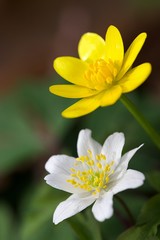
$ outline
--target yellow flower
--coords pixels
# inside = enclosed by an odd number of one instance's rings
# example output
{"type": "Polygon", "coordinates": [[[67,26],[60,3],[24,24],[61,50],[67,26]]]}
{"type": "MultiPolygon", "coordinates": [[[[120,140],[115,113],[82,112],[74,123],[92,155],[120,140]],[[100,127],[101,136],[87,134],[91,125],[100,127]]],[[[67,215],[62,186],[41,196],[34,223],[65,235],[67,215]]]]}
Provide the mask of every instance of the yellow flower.
{"type": "Polygon", "coordinates": [[[50,87],[50,92],[56,95],[68,98],[82,98],[80,100],[62,112],[62,116],[68,118],[75,118],[89,113],[100,107],[108,106],[113,104],[120,98],[121,94],[129,92],[135,89],[145,81],[151,72],[151,67],[150,63],[144,63],[133,68],[131,68],[146,39],[146,33],[139,34],[134,40],[124,55],[124,50],[123,41],[120,32],[116,27],[111,25],[107,30],[105,40],[95,33],[86,33],[81,38],[78,47],[79,58],[69,57],[70,56],[56,58],[54,62],[54,68],[59,75],[72,84],[54,85],[50,87]]]}

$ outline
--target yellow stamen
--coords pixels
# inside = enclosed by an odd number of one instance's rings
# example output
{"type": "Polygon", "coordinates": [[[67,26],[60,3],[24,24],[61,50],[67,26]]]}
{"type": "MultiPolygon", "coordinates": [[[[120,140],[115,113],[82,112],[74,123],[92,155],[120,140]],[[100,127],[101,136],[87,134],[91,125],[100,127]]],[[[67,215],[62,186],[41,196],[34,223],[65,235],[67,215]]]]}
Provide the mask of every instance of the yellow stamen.
{"type": "Polygon", "coordinates": [[[101,169],[102,167],[102,165],[99,161],[97,164],[97,167],[101,169]]]}
{"type": "Polygon", "coordinates": [[[106,189],[108,185],[109,180],[110,180],[109,176],[113,173],[113,171],[112,167],[114,163],[114,161],[107,163],[106,156],[103,154],[96,154],[95,159],[91,150],[87,150],[88,155],[84,156],[79,156],[81,157],[76,158],[78,164],[83,166],[83,171],[79,170],[76,170],[76,168],[71,168],[71,179],[66,180],[75,187],[77,188],[77,187],[85,190],[86,191],[92,192],[92,194],[96,194],[100,192],[102,188],[103,189],[106,189]]]}
{"type": "Polygon", "coordinates": [[[88,69],[85,71],[84,76],[86,79],[90,81],[96,90],[100,90],[108,88],[106,87],[112,84],[114,80],[114,78],[117,74],[117,69],[116,69],[114,64],[111,61],[107,62],[103,59],[99,59],[94,62],[93,62],[88,65],[88,69]]]}

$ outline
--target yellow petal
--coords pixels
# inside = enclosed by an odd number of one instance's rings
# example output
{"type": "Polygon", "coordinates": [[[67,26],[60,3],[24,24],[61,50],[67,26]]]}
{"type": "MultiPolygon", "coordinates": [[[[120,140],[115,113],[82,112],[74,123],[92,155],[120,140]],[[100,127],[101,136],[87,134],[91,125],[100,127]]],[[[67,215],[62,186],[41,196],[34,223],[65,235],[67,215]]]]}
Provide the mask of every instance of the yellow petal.
{"type": "Polygon", "coordinates": [[[115,27],[111,25],[108,29],[106,35],[106,56],[105,60],[113,63],[117,70],[118,72],[121,67],[123,60],[124,54],[124,50],[123,41],[120,33],[118,29],[115,27]]]}
{"type": "Polygon", "coordinates": [[[66,80],[72,83],[82,86],[86,86],[87,82],[87,81],[84,77],[84,72],[85,72],[87,68],[87,64],[81,60],[73,57],[59,57],[54,60],[53,66],[57,73],[66,80]]]}
{"type": "Polygon", "coordinates": [[[120,98],[122,91],[121,87],[118,85],[116,85],[114,86],[109,89],[105,91],[103,97],[101,99],[101,104],[100,104],[102,107],[111,105],[113,104],[120,98]]]}
{"type": "Polygon", "coordinates": [[[77,102],[62,112],[62,116],[66,118],[73,118],[82,116],[87,114],[93,111],[99,107],[100,105],[101,98],[103,95],[103,93],[101,93],[95,96],[90,97],[82,99],[77,102]]]}
{"type": "Polygon", "coordinates": [[[132,69],[119,81],[119,85],[122,87],[122,91],[125,93],[129,92],[135,89],[141,85],[147,78],[151,72],[151,64],[149,63],[144,63],[132,69]]]}
{"type": "Polygon", "coordinates": [[[97,34],[95,33],[85,33],[81,38],[79,42],[78,49],[79,54],[80,58],[84,61],[93,61],[103,57],[103,56],[105,53],[105,42],[103,38],[97,34]]]}
{"type": "Polygon", "coordinates": [[[146,33],[142,33],[138,35],[132,43],[126,52],[124,58],[123,64],[121,69],[117,77],[117,80],[121,79],[128,70],[132,65],[141,49],[144,43],[147,36],[147,34],[146,33]]]}
{"type": "Polygon", "coordinates": [[[84,87],[75,85],[71,85],[67,84],[69,85],[54,85],[49,88],[50,92],[54,94],[62,97],[71,98],[80,98],[87,97],[97,94],[97,91],[84,87]]]}

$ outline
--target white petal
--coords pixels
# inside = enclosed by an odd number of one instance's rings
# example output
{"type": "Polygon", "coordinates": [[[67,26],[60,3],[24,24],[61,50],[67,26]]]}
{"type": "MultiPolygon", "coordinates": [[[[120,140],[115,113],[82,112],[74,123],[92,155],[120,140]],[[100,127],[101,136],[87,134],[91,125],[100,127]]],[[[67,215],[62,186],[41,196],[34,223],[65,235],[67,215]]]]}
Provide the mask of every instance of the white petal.
{"type": "Polygon", "coordinates": [[[50,174],[45,177],[46,183],[55,188],[58,189],[71,193],[80,193],[84,192],[84,190],[79,188],[73,187],[75,186],[70,183],[66,181],[69,179],[70,179],[72,178],[68,175],[64,174],[59,175],[59,173],[53,173],[55,174],[50,174]]]}
{"type": "Polygon", "coordinates": [[[94,204],[92,208],[92,213],[93,211],[94,216],[97,220],[101,222],[105,220],[105,219],[109,219],[113,214],[113,206],[112,208],[113,202],[113,193],[111,192],[106,192],[106,193],[98,198],[94,204]]]}
{"type": "Polygon", "coordinates": [[[145,178],[143,173],[140,172],[135,170],[130,169],[128,170],[127,170],[123,177],[119,180],[118,180],[116,185],[115,183],[115,185],[112,189],[113,193],[115,194],[119,192],[123,191],[127,189],[133,189],[138,187],[142,185],[144,181],[145,178]]]}
{"type": "Polygon", "coordinates": [[[100,154],[102,146],[96,141],[91,137],[91,130],[87,129],[83,130],[81,130],[79,134],[77,144],[77,148],[78,156],[84,156],[88,155],[88,150],[90,150],[92,152],[93,156],[97,156],[95,155],[100,154]]]}
{"type": "Polygon", "coordinates": [[[65,219],[66,219],[78,213],[90,205],[95,201],[95,197],[94,199],[93,196],[89,196],[84,198],[79,195],[72,194],[67,200],[66,200],[60,203],[57,207],[54,213],[53,217],[53,221],[56,225],[57,224],[65,219]]]}
{"type": "Polygon", "coordinates": [[[113,175],[114,178],[121,178],[126,171],[128,167],[129,162],[133,156],[137,151],[137,150],[143,146],[143,144],[138,147],[129,151],[130,152],[125,153],[120,160],[119,164],[115,170],[115,173],[113,175]]]}
{"type": "Polygon", "coordinates": [[[124,134],[116,132],[108,137],[105,141],[102,148],[102,154],[104,154],[105,155],[107,159],[107,163],[114,161],[114,166],[116,167],[121,157],[121,155],[125,140],[124,134]]]}
{"type": "Polygon", "coordinates": [[[48,161],[47,161],[45,165],[45,169],[50,173],[54,173],[52,172],[63,174],[67,174],[67,175],[71,173],[70,168],[72,168],[74,166],[75,158],[65,155],[55,155],[51,157],[50,157],[48,161]]]}

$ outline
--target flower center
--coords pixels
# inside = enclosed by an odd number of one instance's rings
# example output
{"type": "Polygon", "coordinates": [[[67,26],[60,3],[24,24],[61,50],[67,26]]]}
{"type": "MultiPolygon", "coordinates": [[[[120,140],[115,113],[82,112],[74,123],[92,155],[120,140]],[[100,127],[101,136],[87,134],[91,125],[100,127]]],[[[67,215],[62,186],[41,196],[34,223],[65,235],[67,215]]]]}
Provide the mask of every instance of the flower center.
{"type": "Polygon", "coordinates": [[[107,163],[106,156],[102,154],[97,154],[94,159],[92,152],[88,149],[88,155],[79,157],[80,158],[76,158],[76,161],[75,166],[78,166],[78,171],[77,168],[71,168],[71,175],[70,173],[71,178],[66,181],[70,183],[75,187],[77,187],[83,189],[87,191],[92,192],[92,194],[96,194],[100,192],[102,189],[106,189],[108,185],[109,179],[110,181],[110,176],[113,172],[112,165],[113,167],[114,161],[107,163]]]}
{"type": "Polygon", "coordinates": [[[89,80],[92,87],[97,90],[102,90],[107,88],[111,86],[113,82],[115,77],[117,74],[117,70],[113,63],[110,61],[111,62],[106,62],[106,61],[102,59],[99,59],[94,62],[89,64],[88,69],[85,71],[84,76],[87,80],[89,80]]]}

